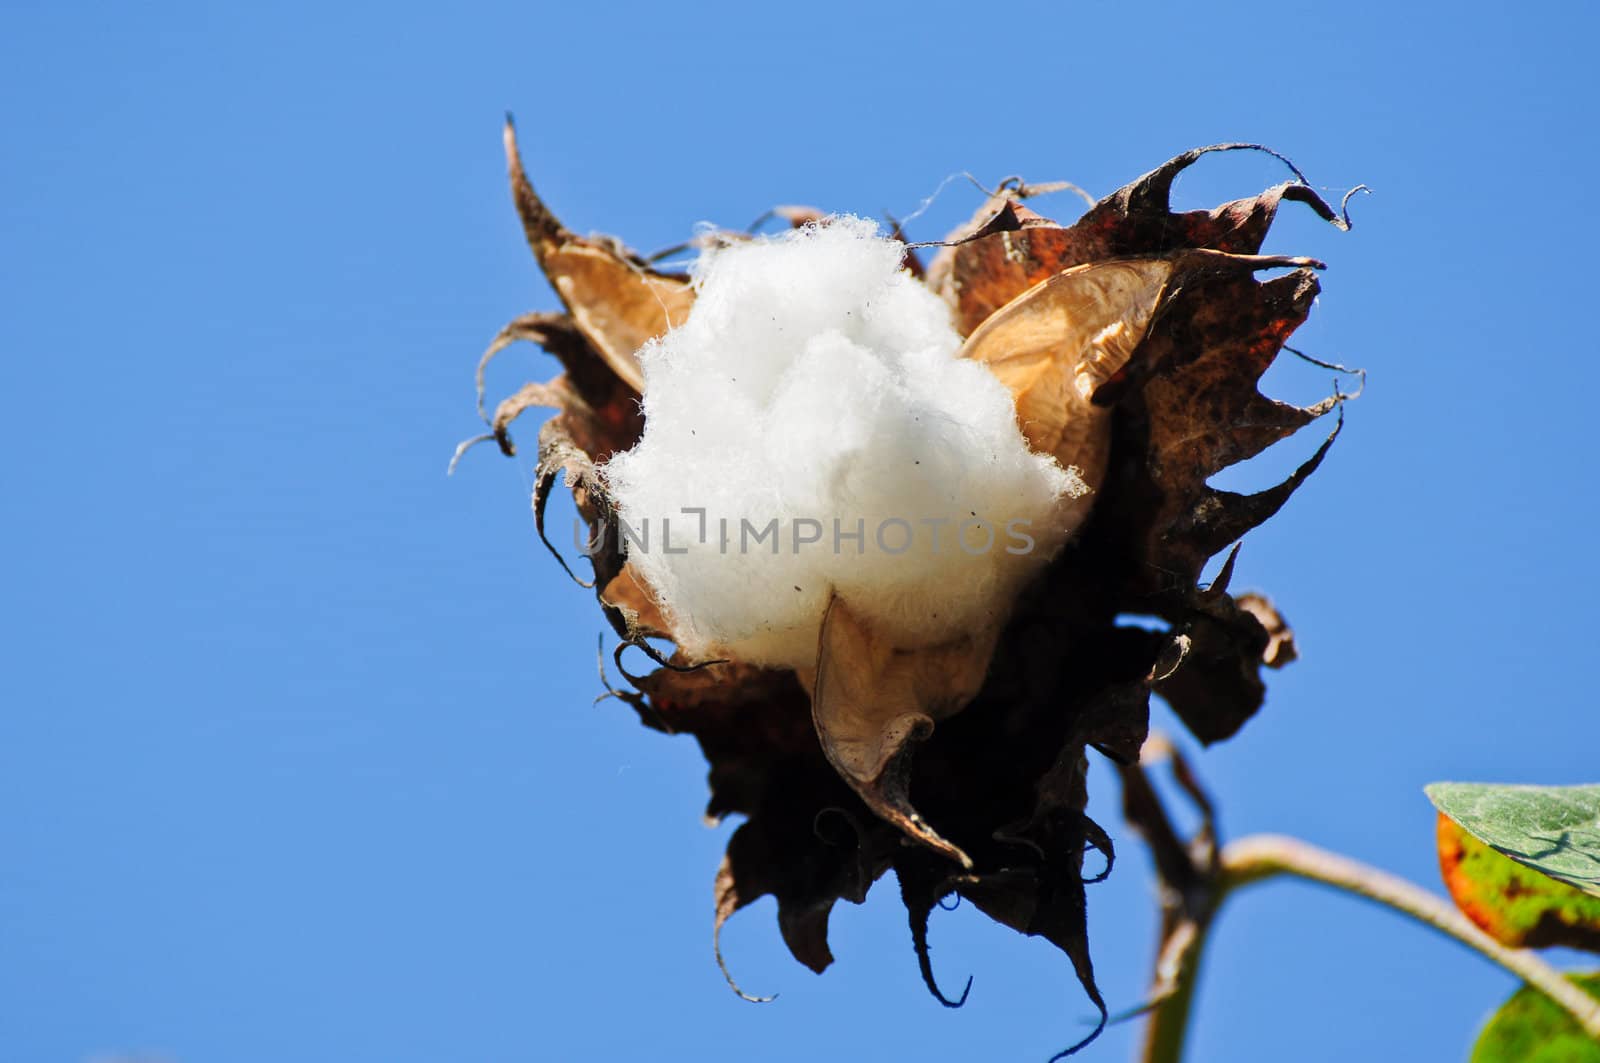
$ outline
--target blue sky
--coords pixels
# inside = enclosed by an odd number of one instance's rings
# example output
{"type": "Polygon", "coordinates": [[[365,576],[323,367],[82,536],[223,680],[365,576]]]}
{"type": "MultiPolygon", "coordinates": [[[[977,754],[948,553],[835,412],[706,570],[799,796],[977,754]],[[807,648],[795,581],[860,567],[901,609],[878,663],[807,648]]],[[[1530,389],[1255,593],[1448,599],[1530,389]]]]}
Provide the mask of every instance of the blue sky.
{"type": "MultiPolygon", "coordinates": [[[[1347,235],[1289,207],[1267,250],[1318,256],[1332,266],[1301,346],[1373,374],[1328,462],[1278,519],[1246,540],[1235,585],[1268,589],[1297,628],[1304,659],[1272,678],[1267,709],[1239,737],[1200,758],[1230,834],[1285,830],[1436,885],[1425,783],[1444,778],[1565,783],[1600,777],[1591,693],[1596,359],[1586,254],[1600,239],[1592,206],[1595,15],[1575,5],[1512,12],[1503,5],[859,5],[391,5],[107,6],[13,3],[0,36],[0,423],[6,442],[0,709],[0,1063],[86,1060],[116,1054],[199,1061],[803,1060],[867,1056],[1042,1060],[1080,1035],[1091,1012],[1063,958],[964,909],[935,915],[934,955],[947,984],[976,975],[970,1005],[949,1013],[923,993],[892,883],[834,915],[835,967],[819,979],[786,958],[766,900],[731,923],[724,945],[746,987],[782,996],[760,1008],[727,993],[710,955],[711,878],[728,830],[702,827],[703,767],[694,744],[646,732],[618,705],[592,706],[598,613],[537,546],[525,504],[531,466],[479,452],[447,481],[450,448],[473,430],[471,366],[502,320],[555,303],[527,255],[504,188],[498,123],[515,111],[533,179],[574,228],[610,230],[646,250],[677,243],[701,219],[741,225],[775,202],[907,214],[950,172],[1069,179],[1100,195],[1190,146],[1238,138],[1273,144],[1331,193],[1368,183],[1347,235]]],[[[1192,1059],[1462,1059],[1479,1019],[1513,988],[1509,976],[1386,913],[1308,886],[1265,885],[1228,908],[1207,958],[1192,1059]]],[[[1152,880],[1099,765],[1093,798],[1126,855],[1090,898],[1095,959],[1113,1009],[1139,1001],[1152,949],[1152,880]]],[[[1270,158],[1209,159],[1179,181],[1179,206],[1209,206],[1282,179],[1270,158]]],[[[1310,432],[1224,480],[1263,485],[1314,447],[1310,432]]],[[[1286,364],[1269,378],[1276,395],[1308,401],[1328,391],[1327,373],[1286,364]]],[[[498,393],[553,369],[531,348],[504,356],[489,380],[498,393]]],[[[955,183],[912,235],[934,239],[977,200],[955,183]]],[[[1111,1031],[1088,1059],[1128,1059],[1132,1027],[1111,1031]]]]}

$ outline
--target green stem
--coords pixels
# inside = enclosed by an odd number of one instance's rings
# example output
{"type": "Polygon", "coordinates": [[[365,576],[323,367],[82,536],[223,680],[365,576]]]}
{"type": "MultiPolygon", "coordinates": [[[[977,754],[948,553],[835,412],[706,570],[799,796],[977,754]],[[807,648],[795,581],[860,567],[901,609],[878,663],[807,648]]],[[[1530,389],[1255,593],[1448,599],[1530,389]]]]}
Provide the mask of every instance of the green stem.
{"type": "Polygon", "coordinates": [[[1261,834],[1228,844],[1222,851],[1216,893],[1206,918],[1194,926],[1199,937],[1184,955],[1174,992],[1150,1017],[1141,1058],[1144,1063],[1180,1063],[1198,961],[1209,925],[1224,898],[1240,887],[1280,875],[1292,875],[1337,888],[1391,908],[1457,940],[1512,973],[1568,1011],[1588,1035],[1600,1041],[1600,1004],[1531,951],[1504,947],[1474,925],[1445,900],[1416,885],[1391,874],[1293,838],[1261,834]]]}
{"type": "MultiPolygon", "coordinates": [[[[1197,973],[1206,942],[1210,916],[1204,922],[1186,921],[1177,932],[1188,936],[1189,940],[1180,942],[1169,938],[1158,961],[1158,972],[1163,983],[1171,986],[1171,991],[1154,1009],[1145,1025],[1140,1059],[1146,1063],[1177,1063],[1181,1059],[1197,982],[1197,973]]],[[[1217,911],[1213,904],[1211,916],[1217,911]]]]}

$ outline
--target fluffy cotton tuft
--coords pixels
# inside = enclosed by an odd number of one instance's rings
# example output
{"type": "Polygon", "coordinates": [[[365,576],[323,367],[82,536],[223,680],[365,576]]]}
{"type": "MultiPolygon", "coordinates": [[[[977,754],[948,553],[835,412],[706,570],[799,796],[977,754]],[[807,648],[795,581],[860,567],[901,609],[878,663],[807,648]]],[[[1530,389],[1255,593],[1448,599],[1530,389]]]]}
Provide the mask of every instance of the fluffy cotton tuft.
{"type": "Polygon", "coordinates": [[[1061,506],[1086,490],[1076,473],[1029,449],[1017,427],[1012,395],[984,366],[954,357],[961,343],[940,300],[900,268],[904,247],[861,218],[838,217],[780,236],[708,250],[694,267],[698,298],[687,321],[639,351],[645,380],[645,430],[638,444],[603,467],[632,564],[656,594],[681,648],[693,658],[728,657],[768,666],[805,667],[814,663],[821,618],[833,592],[894,645],[909,649],[938,644],[1003,621],[1017,590],[1062,546],[1061,506]]]}

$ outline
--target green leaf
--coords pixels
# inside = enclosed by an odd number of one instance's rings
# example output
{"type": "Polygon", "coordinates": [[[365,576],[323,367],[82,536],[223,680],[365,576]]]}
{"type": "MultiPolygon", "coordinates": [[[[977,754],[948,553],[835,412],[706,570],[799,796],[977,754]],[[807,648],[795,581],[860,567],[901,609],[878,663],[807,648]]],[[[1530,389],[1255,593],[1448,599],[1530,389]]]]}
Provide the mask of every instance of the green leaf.
{"type": "Polygon", "coordinates": [[[1504,945],[1516,948],[1566,946],[1600,951],[1600,899],[1499,854],[1442,812],[1437,817],[1437,844],[1442,876],[1457,907],[1479,927],[1504,945]]]}
{"type": "MultiPolygon", "coordinates": [[[[1472,1050],[1469,1063],[1600,1063],[1600,1043],[1588,1037],[1568,1012],[1532,987],[1523,986],[1491,1017],[1472,1050]]],[[[1569,975],[1568,979],[1586,990],[1590,995],[1600,999],[1600,972],[1581,975],[1569,975]]]]}
{"type": "Polygon", "coordinates": [[[1436,808],[1502,855],[1600,898],[1600,785],[1549,787],[1453,783],[1433,783],[1425,791],[1436,808]]]}

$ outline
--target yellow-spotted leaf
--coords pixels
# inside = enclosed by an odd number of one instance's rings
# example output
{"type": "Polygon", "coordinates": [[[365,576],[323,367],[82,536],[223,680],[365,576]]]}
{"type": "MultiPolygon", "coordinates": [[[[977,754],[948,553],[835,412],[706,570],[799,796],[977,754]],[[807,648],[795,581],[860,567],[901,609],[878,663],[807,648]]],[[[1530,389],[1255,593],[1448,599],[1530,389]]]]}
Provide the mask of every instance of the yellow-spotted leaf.
{"type": "Polygon", "coordinates": [[[1442,876],[1456,904],[1474,923],[1501,943],[1513,947],[1569,946],[1600,951],[1600,900],[1502,855],[1467,832],[1443,812],[1437,821],[1437,842],[1442,876]]]}

